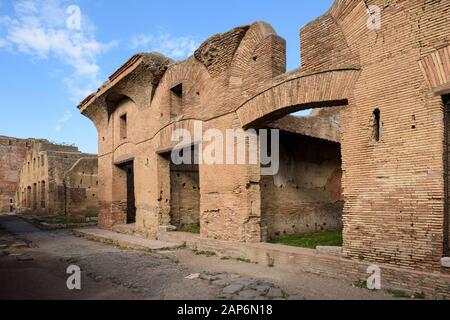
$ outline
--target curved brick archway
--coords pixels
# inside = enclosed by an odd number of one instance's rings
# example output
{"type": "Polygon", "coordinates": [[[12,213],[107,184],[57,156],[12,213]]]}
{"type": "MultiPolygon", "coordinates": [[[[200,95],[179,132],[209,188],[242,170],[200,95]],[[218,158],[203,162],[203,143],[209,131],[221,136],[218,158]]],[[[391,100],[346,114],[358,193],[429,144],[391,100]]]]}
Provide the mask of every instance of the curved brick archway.
{"type": "Polygon", "coordinates": [[[450,45],[439,49],[425,56],[419,61],[419,65],[424,76],[430,89],[437,95],[446,94],[450,94],[450,45]]]}
{"type": "Polygon", "coordinates": [[[358,68],[345,68],[312,73],[295,72],[276,79],[265,89],[247,101],[238,108],[236,112],[243,128],[247,128],[256,126],[281,117],[290,113],[306,109],[322,107],[327,107],[347,105],[355,84],[360,72],[358,68]]]}

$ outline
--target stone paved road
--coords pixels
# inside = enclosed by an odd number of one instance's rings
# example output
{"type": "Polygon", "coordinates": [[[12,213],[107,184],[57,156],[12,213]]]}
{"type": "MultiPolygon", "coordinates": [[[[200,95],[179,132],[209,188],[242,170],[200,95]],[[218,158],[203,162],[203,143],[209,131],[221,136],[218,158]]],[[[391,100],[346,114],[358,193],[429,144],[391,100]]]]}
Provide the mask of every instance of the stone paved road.
{"type": "Polygon", "coordinates": [[[0,238],[4,241],[0,256],[0,299],[212,299],[218,294],[218,290],[210,285],[199,280],[195,281],[183,279],[192,272],[170,259],[164,256],[131,251],[126,251],[73,236],[70,231],[40,231],[33,226],[15,217],[9,216],[0,216],[0,238]],[[80,266],[82,271],[82,292],[69,291],[66,286],[67,277],[66,272],[67,267],[73,264],[80,266]],[[25,243],[29,244],[28,248],[14,248],[14,243],[25,243]],[[11,232],[15,237],[11,238],[11,232]]]}
{"type": "Polygon", "coordinates": [[[0,299],[169,299],[173,300],[200,299],[230,299],[234,300],[253,299],[263,300],[272,299],[386,299],[393,298],[381,292],[375,293],[357,288],[337,280],[309,275],[292,274],[233,260],[225,261],[213,256],[200,256],[187,249],[154,254],[120,249],[74,236],[70,231],[42,231],[14,216],[0,215],[0,299]],[[66,268],[74,263],[82,269],[82,291],[69,291],[66,286],[67,275],[66,268]]]}

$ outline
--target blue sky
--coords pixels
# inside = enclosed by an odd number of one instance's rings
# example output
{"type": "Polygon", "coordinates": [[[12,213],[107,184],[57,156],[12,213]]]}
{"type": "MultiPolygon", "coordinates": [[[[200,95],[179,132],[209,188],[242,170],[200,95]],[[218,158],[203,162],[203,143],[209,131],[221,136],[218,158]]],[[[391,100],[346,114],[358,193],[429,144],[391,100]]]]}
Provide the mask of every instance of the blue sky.
{"type": "Polygon", "coordinates": [[[159,51],[177,60],[184,59],[210,35],[227,31],[236,26],[250,23],[257,20],[263,20],[271,24],[281,36],[287,40],[287,58],[289,70],[300,66],[299,29],[305,24],[326,12],[334,0],[307,1],[303,0],[226,0],[221,1],[201,0],[175,0],[169,1],[133,0],[0,0],[0,87],[1,115],[0,134],[22,138],[35,137],[77,145],[84,152],[97,153],[97,133],[93,123],[79,114],[76,105],[89,93],[95,91],[102,82],[134,53],[142,51],[159,51]],[[74,17],[72,9],[67,11],[73,5],[80,7],[81,17],[80,29],[67,28],[67,18],[74,17]]]}

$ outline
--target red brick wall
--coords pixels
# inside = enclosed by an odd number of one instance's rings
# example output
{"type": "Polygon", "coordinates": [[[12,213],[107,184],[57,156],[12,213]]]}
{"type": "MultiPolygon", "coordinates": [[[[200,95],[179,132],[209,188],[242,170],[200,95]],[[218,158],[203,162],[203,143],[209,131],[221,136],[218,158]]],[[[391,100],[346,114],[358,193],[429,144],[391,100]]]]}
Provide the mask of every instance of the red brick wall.
{"type": "Polygon", "coordinates": [[[443,181],[443,110],[440,96],[434,95],[428,86],[419,66],[419,60],[423,55],[434,51],[437,45],[447,42],[450,33],[449,2],[417,0],[411,1],[355,1],[337,1],[327,16],[313,22],[302,30],[302,54],[306,68],[319,68],[339,65],[341,53],[334,51],[335,44],[331,45],[323,41],[319,28],[328,22],[335,21],[337,26],[327,28],[336,32],[335,40],[345,38],[350,51],[357,56],[362,69],[349,105],[342,113],[342,146],[344,177],[343,181],[345,202],[344,217],[344,251],[347,256],[356,259],[360,258],[407,268],[440,270],[440,259],[443,255],[444,192],[443,181]],[[382,10],[381,30],[370,30],[366,24],[368,17],[365,5],[379,5],[382,10]],[[375,142],[372,137],[373,112],[377,108],[381,111],[382,131],[381,142],[375,142]],[[312,56],[316,52],[324,52],[323,57],[314,60],[312,56]]]}

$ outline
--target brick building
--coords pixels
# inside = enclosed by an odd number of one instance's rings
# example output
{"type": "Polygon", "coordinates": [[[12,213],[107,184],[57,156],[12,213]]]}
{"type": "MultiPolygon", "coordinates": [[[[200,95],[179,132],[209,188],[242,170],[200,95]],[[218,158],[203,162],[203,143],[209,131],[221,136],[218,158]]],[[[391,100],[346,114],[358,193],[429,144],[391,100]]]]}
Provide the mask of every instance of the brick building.
{"type": "MultiPolygon", "coordinates": [[[[267,194],[267,179],[278,188],[284,184],[286,175],[282,169],[278,177],[262,177],[258,165],[201,165],[189,168],[174,168],[169,155],[174,148],[172,133],[181,127],[194,133],[195,124],[200,120],[204,129],[263,128],[281,120],[284,131],[291,126],[285,116],[295,111],[313,108],[340,107],[340,148],[304,139],[298,135],[283,138],[287,147],[296,143],[307,144],[309,149],[320,148],[328,167],[320,169],[330,180],[323,187],[329,191],[328,203],[343,207],[342,219],[344,228],[343,265],[365,261],[387,265],[399,282],[416,282],[427,277],[414,272],[434,272],[432,286],[448,291],[448,269],[441,267],[441,259],[449,254],[449,167],[448,163],[450,90],[450,1],[400,0],[337,0],[327,13],[301,29],[301,68],[285,73],[285,43],[267,23],[259,22],[208,38],[193,55],[185,61],[175,62],[158,54],[137,54],[127,62],[94,94],[85,99],[79,106],[80,111],[94,122],[99,133],[100,226],[104,228],[136,222],[136,230],[154,238],[159,227],[170,225],[173,219],[172,203],[179,207],[184,198],[193,199],[181,212],[200,210],[198,218],[186,220],[201,224],[201,238],[243,242],[261,242],[278,233],[287,232],[290,224],[297,233],[310,223],[301,220],[275,219],[279,214],[267,194]],[[196,196],[179,196],[174,178],[185,174],[183,182],[196,196]],[[380,9],[380,17],[371,15],[372,5],[380,9]],[[340,190],[340,166],[342,170],[342,196],[340,190]]],[[[290,189],[296,189],[298,179],[305,170],[297,169],[288,179],[290,189]]],[[[290,152],[298,164],[307,155],[290,152]]],[[[337,222],[336,214],[327,216],[325,223],[337,222]]],[[[293,198],[299,198],[289,190],[281,193],[293,198]]],[[[288,210],[294,206],[289,202],[283,210],[288,210]]]]}
{"type": "Polygon", "coordinates": [[[0,136],[0,212],[13,212],[15,209],[15,199],[20,177],[20,170],[22,167],[26,154],[28,146],[32,144],[33,139],[19,139],[11,137],[0,136]]]}
{"type": "Polygon", "coordinates": [[[27,150],[23,164],[20,171],[20,180],[16,196],[17,212],[24,214],[49,215],[64,215],[71,219],[83,219],[87,214],[94,215],[98,214],[97,179],[97,160],[95,155],[81,153],[77,147],[52,144],[47,141],[37,141],[32,143],[27,150]]]}

